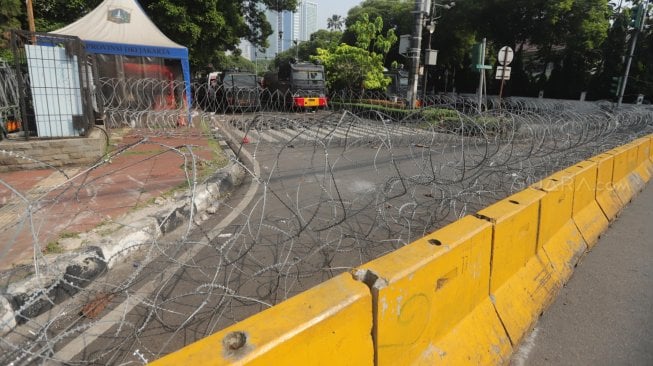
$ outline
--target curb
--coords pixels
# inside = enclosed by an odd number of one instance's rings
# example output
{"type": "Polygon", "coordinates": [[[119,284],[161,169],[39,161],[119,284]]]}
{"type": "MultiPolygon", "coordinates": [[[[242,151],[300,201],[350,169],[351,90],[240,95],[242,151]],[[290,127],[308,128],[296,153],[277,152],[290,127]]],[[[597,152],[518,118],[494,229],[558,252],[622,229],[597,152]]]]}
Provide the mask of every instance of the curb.
{"type": "Polygon", "coordinates": [[[208,179],[196,187],[194,196],[189,191],[174,196],[173,202],[164,202],[160,207],[153,210],[143,209],[123,216],[121,221],[130,223],[119,226],[114,232],[101,238],[96,246],[89,246],[75,252],[62,254],[49,261],[45,272],[8,285],[5,293],[0,293],[0,335],[5,335],[28,320],[41,314],[73,296],[132,252],[173,231],[188,221],[192,211],[194,224],[198,224],[208,218],[206,211],[217,209],[214,202],[240,185],[245,173],[233,152],[215,128],[211,133],[229,159],[229,164],[219,170],[208,179]]]}

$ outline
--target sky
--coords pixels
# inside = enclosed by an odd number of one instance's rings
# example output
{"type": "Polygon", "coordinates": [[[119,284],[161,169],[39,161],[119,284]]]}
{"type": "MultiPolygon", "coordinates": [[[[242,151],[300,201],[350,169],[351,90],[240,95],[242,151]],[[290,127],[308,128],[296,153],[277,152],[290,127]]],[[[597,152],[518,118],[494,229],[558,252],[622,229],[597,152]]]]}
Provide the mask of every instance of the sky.
{"type": "Polygon", "coordinates": [[[344,18],[346,17],[349,10],[362,2],[362,0],[310,0],[318,3],[318,29],[326,29],[327,25],[327,18],[331,17],[331,15],[336,14],[341,16],[344,18]]]}

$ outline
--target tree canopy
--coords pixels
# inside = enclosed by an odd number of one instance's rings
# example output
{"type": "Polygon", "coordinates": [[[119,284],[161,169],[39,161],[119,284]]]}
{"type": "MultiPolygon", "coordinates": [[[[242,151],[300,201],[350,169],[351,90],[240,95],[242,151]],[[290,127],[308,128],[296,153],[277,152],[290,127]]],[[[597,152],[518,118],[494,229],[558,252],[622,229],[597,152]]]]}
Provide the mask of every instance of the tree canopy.
{"type": "Polygon", "coordinates": [[[327,75],[328,86],[332,89],[351,89],[355,90],[366,89],[382,89],[388,86],[391,80],[383,75],[384,67],[383,61],[392,46],[398,40],[393,28],[384,32],[383,20],[379,15],[372,22],[367,14],[363,14],[359,19],[348,28],[354,35],[356,40],[354,46],[343,43],[336,45],[332,43],[330,48],[317,48],[317,55],[312,58],[324,64],[327,75]]]}

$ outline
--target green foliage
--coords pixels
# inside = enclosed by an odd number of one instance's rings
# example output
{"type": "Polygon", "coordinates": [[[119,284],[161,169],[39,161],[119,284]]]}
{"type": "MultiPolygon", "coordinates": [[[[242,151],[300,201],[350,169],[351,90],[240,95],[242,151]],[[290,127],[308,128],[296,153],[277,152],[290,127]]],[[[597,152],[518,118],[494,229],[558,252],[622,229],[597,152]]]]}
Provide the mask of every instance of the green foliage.
{"type": "Polygon", "coordinates": [[[56,0],[40,0],[38,1],[33,1],[33,8],[35,19],[36,30],[40,32],[47,32],[61,28],[75,21],[79,18],[93,9],[100,4],[102,0],[92,0],[88,1],[82,0],[70,0],[66,1],[56,0]]]}
{"type": "Polygon", "coordinates": [[[380,17],[383,21],[383,27],[380,33],[385,33],[392,28],[398,34],[407,34],[411,33],[413,18],[411,13],[414,2],[408,1],[385,0],[365,0],[359,5],[349,10],[348,15],[345,22],[348,29],[346,33],[347,39],[344,41],[354,46],[355,38],[355,34],[351,28],[356,23],[365,17],[369,19],[376,19],[380,17]]]}
{"type": "Polygon", "coordinates": [[[217,65],[223,61],[222,54],[226,51],[234,51],[242,38],[246,39],[257,47],[267,47],[267,37],[272,34],[272,28],[265,16],[265,8],[279,11],[296,9],[298,0],[256,0],[244,2],[239,0],[206,0],[201,2],[184,0],[142,0],[141,3],[153,20],[162,31],[177,43],[187,46],[191,55],[191,63],[193,67],[203,67],[209,64],[217,65]]]}
{"type": "Polygon", "coordinates": [[[253,62],[239,55],[226,55],[223,53],[219,53],[214,59],[215,61],[214,66],[215,70],[239,69],[240,71],[255,72],[256,66],[253,62]]]}
{"type": "MultiPolygon", "coordinates": [[[[267,37],[272,34],[271,26],[265,17],[265,8],[282,11],[296,9],[298,0],[256,0],[244,2],[239,0],[209,0],[201,1],[175,0],[139,0],[140,4],[152,21],[172,40],[189,48],[191,66],[203,68],[212,63],[217,64],[225,51],[234,51],[243,37],[257,46],[267,46],[267,37]]],[[[45,32],[57,29],[73,22],[96,7],[103,0],[40,0],[33,2],[37,32],[45,32]]],[[[26,19],[24,6],[18,16],[12,15],[15,19],[26,19]]],[[[10,5],[20,4],[21,0],[4,0],[10,5]]],[[[2,27],[10,23],[3,18],[3,12],[0,16],[2,27]]],[[[22,28],[19,23],[12,21],[11,27],[22,28]]],[[[3,2],[3,10],[10,10],[10,6],[5,7],[3,2]]]]}
{"type": "Polygon", "coordinates": [[[317,55],[311,59],[320,61],[325,67],[327,78],[328,87],[333,90],[348,89],[358,90],[363,89],[382,89],[387,87],[391,80],[383,75],[383,60],[382,55],[370,52],[364,49],[348,45],[344,43],[331,50],[323,49],[317,49],[317,55]]]}
{"type": "Polygon", "coordinates": [[[426,108],[421,111],[423,118],[429,122],[429,123],[436,124],[446,119],[459,119],[459,113],[455,110],[443,108],[426,108]]]}
{"type": "MultiPolygon", "coordinates": [[[[8,47],[10,38],[10,29],[21,29],[21,24],[20,19],[22,14],[21,7],[21,0],[4,0],[0,9],[0,49],[5,49],[8,47]]],[[[4,55],[0,54],[0,57],[6,58],[6,54],[4,55]]]]}
{"type": "Polygon", "coordinates": [[[302,42],[279,54],[274,58],[273,69],[278,69],[280,65],[288,62],[291,60],[296,59],[299,61],[310,61],[312,56],[317,55],[317,48],[328,49],[336,48],[342,36],[342,32],[336,31],[319,30],[312,34],[309,41],[302,42]]]}
{"type": "Polygon", "coordinates": [[[512,121],[503,117],[495,116],[480,116],[472,117],[462,116],[460,117],[451,117],[442,119],[437,122],[430,124],[442,132],[459,135],[472,136],[482,136],[505,135],[510,131],[519,127],[513,126],[512,121]]]}
{"type": "Polygon", "coordinates": [[[414,3],[410,1],[384,0],[365,0],[359,5],[349,10],[346,20],[346,24],[347,28],[343,35],[342,41],[353,46],[359,41],[359,35],[355,33],[358,27],[356,23],[367,20],[381,18],[382,22],[381,29],[376,29],[382,37],[381,42],[377,41],[381,48],[375,49],[384,53],[384,66],[388,67],[394,62],[403,64],[407,60],[398,54],[398,42],[393,41],[391,46],[387,49],[387,44],[383,44],[383,38],[387,37],[389,30],[394,35],[408,34],[412,33],[413,16],[411,13],[414,3]]]}
{"type": "Polygon", "coordinates": [[[58,241],[52,241],[47,243],[46,247],[42,249],[43,254],[57,254],[62,253],[64,252],[64,248],[62,247],[58,241]]]}
{"type": "Polygon", "coordinates": [[[358,90],[363,89],[385,89],[392,80],[383,74],[384,69],[383,58],[397,39],[393,29],[388,30],[383,36],[383,18],[377,17],[372,23],[367,14],[363,14],[361,18],[352,25],[350,31],[356,35],[356,45],[354,46],[343,43],[329,48],[317,48],[317,55],[311,57],[325,65],[328,87],[333,90],[346,89],[358,90]]]}
{"type": "Polygon", "coordinates": [[[330,106],[337,108],[342,108],[352,112],[359,115],[366,113],[375,113],[377,112],[382,113],[396,119],[402,119],[407,117],[415,113],[414,111],[403,108],[396,108],[366,103],[362,103],[362,101],[351,103],[339,102],[335,101],[331,101],[330,106]]]}
{"type": "Polygon", "coordinates": [[[374,19],[374,21],[370,21],[368,14],[362,14],[361,18],[349,27],[349,31],[353,32],[356,37],[355,46],[371,52],[377,51],[384,55],[388,53],[391,47],[398,39],[395,33],[394,29],[388,29],[384,34],[383,19],[379,16],[374,19]]]}

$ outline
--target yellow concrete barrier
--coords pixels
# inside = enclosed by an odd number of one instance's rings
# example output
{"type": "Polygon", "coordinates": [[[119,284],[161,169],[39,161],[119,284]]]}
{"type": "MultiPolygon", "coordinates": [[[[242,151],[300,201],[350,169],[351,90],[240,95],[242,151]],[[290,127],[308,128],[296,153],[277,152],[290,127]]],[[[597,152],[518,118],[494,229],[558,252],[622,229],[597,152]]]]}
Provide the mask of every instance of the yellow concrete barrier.
{"type": "Polygon", "coordinates": [[[490,280],[490,265],[492,228],[489,222],[468,216],[430,235],[360,267],[356,275],[371,285],[375,308],[374,336],[376,347],[377,365],[441,364],[446,365],[485,365],[505,363],[511,352],[511,345],[488,295],[490,280]]]}
{"type": "Polygon", "coordinates": [[[551,264],[543,253],[538,254],[537,245],[540,202],[547,193],[529,188],[479,211],[478,216],[493,223],[493,237],[490,285],[490,294],[499,316],[503,323],[513,345],[517,345],[537,320],[542,311],[552,302],[560,286],[551,264]]]}
{"type": "Polygon", "coordinates": [[[574,179],[569,172],[561,171],[533,185],[533,188],[547,193],[541,200],[540,217],[538,235],[538,247],[543,249],[553,266],[559,282],[564,285],[570,277],[577,262],[587,249],[587,245],[572,218],[574,187],[574,179]]]}
{"type": "Polygon", "coordinates": [[[651,141],[650,137],[645,137],[637,140],[633,143],[638,146],[638,152],[636,173],[640,176],[645,183],[649,181],[653,174],[653,164],[650,159],[651,151],[651,141]]]}
{"type": "Polygon", "coordinates": [[[603,153],[588,160],[595,162],[597,165],[596,196],[596,201],[609,221],[613,221],[617,217],[624,205],[614,187],[613,179],[614,155],[607,153],[603,153]]]}
{"type": "Polygon", "coordinates": [[[609,222],[606,216],[596,200],[597,184],[598,166],[596,162],[590,161],[583,161],[566,170],[573,177],[574,189],[574,195],[572,213],[572,217],[590,250],[598,241],[599,237],[608,227],[609,222]]]}
{"type": "Polygon", "coordinates": [[[640,184],[637,181],[640,177],[633,173],[636,166],[637,152],[636,146],[634,149],[629,145],[628,145],[611,150],[608,152],[614,155],[614,161],[613,180],[614,188],[621,201],[626,205],[635,196],[638,190],[637,188],[640,184]]]}
{"type": "Polygon", "coordinates": [[[350,365],[374,365],[374,352],[371,334],[372,329],[372,300],[369,290],[364,284],[354,280],[350,274],[342,274],[258,314],[192,344],[153,363],[157,366],[170,365],[350,365]]]}

